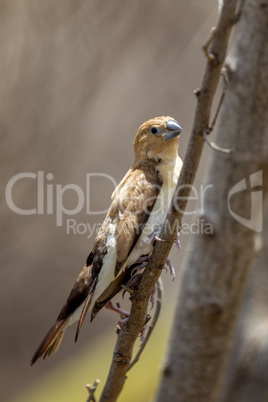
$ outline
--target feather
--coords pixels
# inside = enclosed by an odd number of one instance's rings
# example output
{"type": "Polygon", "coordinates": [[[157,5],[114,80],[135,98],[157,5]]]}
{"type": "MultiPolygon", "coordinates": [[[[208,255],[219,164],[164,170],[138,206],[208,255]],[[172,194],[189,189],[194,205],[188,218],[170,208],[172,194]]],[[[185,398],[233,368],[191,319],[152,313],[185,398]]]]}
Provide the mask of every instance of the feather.
{"type": "Polygon", "coordinates": [[[37,359],[43,355],[44,355],[43,358],[47,357],[45,356],[50,356],[50,354],[57,350],[63,337],[65,331],[63,327],[65,323],[64,321],[56,321],[51,328],[39,346],[34,355],[31,361],[31,366],[35,363],[37,359]]]}
{"type": "Polygon", "coordinates": [[[46,357],[57,351],[67,327],[71,325],[78,320],[78,324],[75,339],[76,341],[87,313],[91,308],[91,322],[96,315],[122,288],[130,280],[132,268],[141,256],[151,254],[155,243],[153,234],[163,225],[177,181],[182,164],[177,154],[178,144],[178,136],[181,130],[179,124],[169,116],[162,116],[147,121],[139,128],[134,141],[135,160],[131,167],[117,187],[111,197],[111,205],[100,229],[94,241],[92,249],[87,258],[86,263],[76,280],[72,289],[54,324],[41,343],[32,359],[32,365],[41,356],[46,357]]]}

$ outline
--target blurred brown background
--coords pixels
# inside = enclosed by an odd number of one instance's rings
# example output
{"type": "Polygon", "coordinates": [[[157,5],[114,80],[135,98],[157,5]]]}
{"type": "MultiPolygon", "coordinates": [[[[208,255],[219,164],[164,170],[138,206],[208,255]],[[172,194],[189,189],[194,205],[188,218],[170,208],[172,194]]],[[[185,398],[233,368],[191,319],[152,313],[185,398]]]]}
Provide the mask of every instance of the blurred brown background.
{"type": "MultiPolygon", "coordinates": [[[[133,161],[133,139],[139,125],[149,118],[160,115],[170,115],[177,119],[183,128],[180,141],[180,156],[184,156],[192,123],[196,103],[193,91],[201,82],[205,61],[201,47],[217,17],[217,4],[215,0],[200,1],[150,0],[144,1],[48,0],[44,2],[33,0],[2,0],[0,4],[0,65],[1,105],[0,114],[1,136],[1,280],[1,329],[0,333],[1,363],[1,401],[30,400],[30,393],[49,375],[46,386],[59,384],[55,376],[64,367],[76,367],[73,358],[85,357],[84,377],[75,382],[75,392],[82,391],[86,400],[85,382],[94,381],[88,371],[98,365],[86,355],[97,348],[103,334],[110,336],[112,346],[115,339],[114,330],[117,320],[116,315],[103,311],[90,326],[88,319],[77,344],[73,344],[74,330],[69,330],[57,354],[31,368],[29,362],[37,346],[59,312],[88,253],[94,238],[72,233],[67,234],[66,219],[73,218],[78,223],[101,223],[105,215],[88,215],[85,208],[74,216],[63,216],[63,226],[56,227],[55,203],[53,215],[39,214],[23,216],[11,211],[6,202],[5,191],[7,183],[14,175],[24,172],[53,174],[53,180],[45,180],[45,184],[59,185],[76,184],[86,193],[86,173],[109,173],[118,183],[133,161]]],[[[22,209],[37,208],[37,181],[32,179],[23,179],[15,185],[13,195],[15,203],[22,209]]],[[[92,180],[90,199],[93,210],[107,208],[113,187],[106,179],[92,180]]],[[[182,239],[182,252],[178,255],[173,250],[172,259],[178,278],[172,285],[170,278],[165,278],[165,308],[175,306],[174,298],[179,284],[179,271],[187,240],[187,234],[182,239]]],[[[70,190],[64,197],[65,208],[74,208],[78,199],[70,190]]],[[[197,183],[199,185],[211,151],[206,149],[197,183]]],[[[112,348],[106,357],[100,356],[98,362],[108,370],[112,348]]],[[[73,381],[74,374],[70,369],[70,378],[64,378],[64,388],[73,381]]],[[[44,391],[40,391],[38,401],[47,401],[44,391]]],[[[146,359],[150,361],[150,353],[159,354],[152,348],[146,359]]],[[[157,342],[161,341],[156,329],[154,336],[157,342]]],[[[167,314],[162,315],[163,328],[167,314]]],[[[194,209],[194,203],[190,203],[189,209],[194,209]]],[[[153,369],[157,377],[158,366],[153,369]]]]}

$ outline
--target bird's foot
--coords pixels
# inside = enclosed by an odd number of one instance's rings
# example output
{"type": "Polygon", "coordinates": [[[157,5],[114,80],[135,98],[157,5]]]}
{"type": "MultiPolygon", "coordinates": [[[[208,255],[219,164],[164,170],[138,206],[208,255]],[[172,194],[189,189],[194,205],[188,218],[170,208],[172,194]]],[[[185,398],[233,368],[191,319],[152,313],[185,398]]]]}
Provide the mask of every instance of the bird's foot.
{"type": "Polygon", "coordinates": [[[147,324],[148,322],[151,318],[151,316],[147,314],[146,321],[141,331],[139,336],[141,341],[141,345],[140,345],[141,347],[144,342],[146,338],[146,333],[148,329],[148,325],[147,324]]]}
{"type": "Polygon", "coordinates": [[[156,286],[155,284],[153,291],[151,293],[150,298],[149,300],[151,304],[151,309],[149,310],[152,310],[154,306],[155,302],[156,286]]]}
{"type": "Polygon", "coordinates": [[[114,306],[112,302],[110,301],[104,306],[108,309],[120,314],[121,318],[121,319],[117,324],[117,328],[123,331],[123,332],[127,332],[125,326],[129,317],[130,313],[122,309],[118,306],[114,306]]]}
{"type": "Polygon", "coordinates": [[[161,226],[157,226],[147,238],[146,240],[143,240],[139,242],[139,246],[141,247],[145,247],[149,245],[153,240],[161,241],[165,241],[159,237],[159,235],[162,229],[163,225],[159,225],[161,226]]]}
{"type": "Polygon", "coordinates": [[[118,306],[114,306],[112,302],[110,300],[105,306],[106,308],[115,312],[119,314],[124,318],[128,318],[130,314],[130,313],[122,309],[118,306]]]}
{"type": "Polygon", "coordinates": [[[131,270],[131,276],[127,283],[121,286],[124,288],[123,294],[123,298],[127,290],[131,295],[133,293],[133,289],[139,282],[142,275],[144,269],[148,263],[150,257],[149,255],[145,255],[140,257],[139,258],[131,267],[128,268],[131,270]]]}
{"type": "Polygon", "coordinates": [[[167,258],[164,269],[166,269],[166,271],[167,273],[169,269],[170,274],[172,277],[172,283],[175,279],[175,271],[170,259],[168,258],[167,258]]]}
{"type": "MultiPolygon", "coordinates": [[[[134,289],[138,284],[139,283],[144,270],[144,269],[148,263],[150,258],[150,255],[145,255],[143,256],[142,256],[130,267],[131,271],[131,277],[128,282],[124,285],[122,285],[123,291],[123,299],[126,292],[130,293],[130,295],[132,295],[134,291],[134,289]]],[[[174,281],[175,277],[175,271],[169,259],[167,259],[165,267],[166,271],[170,270],[169,271],[172,276],[172,281],[174,281]]],[[[156,286],[155,286],[150,296],[149,302],[151,303],[151,306],[150,310],[152,310],[155,302],[156,286]]]]}
{"type": "MultiPolygon", "coordinates": [[[[128,332],[126,329],[126,324],[130,315],[130,313],[120,308],[118,304],[118,306],[114,306],[112,302],[110,300],[106,305],[105,307],[121,315],[121,319],[117,324],[117,329],[118,329],[124,332],[128,332]]],[[[140,336],[142,342],[144,340],[147,328],[147,322],[149,321],[150,317],[151,316],[147,315],[146,322],[141,331],[140,336]]]]}
{"type": "Polygon", "coordinates": [[[148,255],[144,255],[140,257],[139,257],[134,264],[134,265],[142,263],[148,263],[150,256],[148,255]]]}
{"type": "Polygon", "coordinates": [[[126,329],[126,324],[128,320],[128,318],[123,318],[125,319],[120,319],[122,320],[118,321],[117,325],[117,329],[122,331],[126,333],[129,332],[126,329]]]}
{"type": "MultiPolygon", "coordinates": [[[[131,295],[133,292],[135,287],[139,282],[141,278],[143,272],[138,273],[140,272],[136,272],[123,287],[124,288],[123,295],[123,297],[126,291],[128,291],[131,295]]],[[[136,268],[134,269],[136,270],[136,268]]]]}

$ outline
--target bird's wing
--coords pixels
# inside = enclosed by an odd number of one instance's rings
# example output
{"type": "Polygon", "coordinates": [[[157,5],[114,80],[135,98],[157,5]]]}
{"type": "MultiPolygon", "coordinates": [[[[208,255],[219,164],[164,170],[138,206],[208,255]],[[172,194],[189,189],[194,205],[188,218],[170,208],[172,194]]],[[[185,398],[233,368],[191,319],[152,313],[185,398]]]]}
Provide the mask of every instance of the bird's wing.
{"type": "Polygon", "coordinates": [[[111,234],[109,231],[111,221],[115,226],[116,250],[117,260],[114,266],[113,280],[108,283],[102,285],[104,290],[94,303],[92,310],[91,320],[95,316],[100,309],[121,290],[121,285],[127,282],[130,276],[128,269],[123,272],[119,272],[134,247],[138,239],[154,205],[162,184],[157,172],[153,166],[142,165],[137,168],[130,169],[115,191],[112,197],[112,202],[107,215],[95,239],[92,250],[87,259],[86,264],[77,278],[66,302],[62,308],[57,319],[41,343],[32,359],[31,363],[34,364],[37,359],[43,355],[44,358],[57,350],[63,337],[64,332],[68,325],[79,319],[75,340],[77,340],[80,330],[86,314],[91,305],[91,301],[99,279],[99,275],[102,269],[105,269],[104,259],[107,255],[107,240],[111,234]]]}
{"type": "Polygon", "coordinates": [[[154,206],[162,184],[157,171],[153,166],[144,165],[139,168],[134,170],[127,179],[121,190],[117,195],[115,201],[114,199],[117,218],[116,234],[116,240],[117,262],[114,273],[116,277],[135,245],[145,225],[154,206]]]}
{"type": "Polygon", "coordinates": [[[114,268],[113,280],[104,287],[105,289],[95,302],[92,308],[91,321],[99,310],[121,290],[121,286],[127,282],[130,277],[130,272],[126,269],[123,273],[121,269],[135,246],[140,235],[145,225],[154,206],[162,185],[162,183],[157,171],[154,166],[150,166],[144,164],[130,170],[115,191],[110,209],[107,216],[111,221],[116,223],[115,235],[116,241],[116,251],[117,259],[114,268]]]}

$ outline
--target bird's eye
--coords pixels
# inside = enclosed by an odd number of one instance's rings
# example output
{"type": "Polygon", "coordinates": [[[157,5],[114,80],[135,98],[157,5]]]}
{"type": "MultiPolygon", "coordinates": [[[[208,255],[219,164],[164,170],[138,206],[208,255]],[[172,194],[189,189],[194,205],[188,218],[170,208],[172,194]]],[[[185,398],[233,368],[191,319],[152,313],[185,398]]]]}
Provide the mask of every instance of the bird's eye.
{"type": "Polygon", "coordinates": [[[158,132],[158,128],[156,127],[152,127],[150,131],[152,134],[157,134],[158,132]]]}

